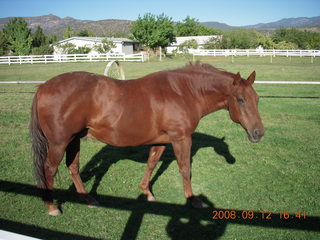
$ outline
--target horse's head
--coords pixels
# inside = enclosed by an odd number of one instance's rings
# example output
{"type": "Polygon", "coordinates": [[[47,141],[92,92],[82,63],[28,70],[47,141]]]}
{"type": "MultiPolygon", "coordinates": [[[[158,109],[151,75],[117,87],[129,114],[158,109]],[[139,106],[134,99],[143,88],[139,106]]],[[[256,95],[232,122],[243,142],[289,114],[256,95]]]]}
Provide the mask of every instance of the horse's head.
{"type": "Polygon", "coordinates": [[[253,71],[247,80],[242,79],[239,73],[235,76],[233,83],[231,92],[228,101],[229,112],[232,120],[237,123],[241,124],[246,131],[251,142],[259,142],[264,134],[264,127],[261,120],[260,115],[258,111],[258,105],[259,97],[253,88],[252,85],[255,80],[256,73],[253,71]]]}

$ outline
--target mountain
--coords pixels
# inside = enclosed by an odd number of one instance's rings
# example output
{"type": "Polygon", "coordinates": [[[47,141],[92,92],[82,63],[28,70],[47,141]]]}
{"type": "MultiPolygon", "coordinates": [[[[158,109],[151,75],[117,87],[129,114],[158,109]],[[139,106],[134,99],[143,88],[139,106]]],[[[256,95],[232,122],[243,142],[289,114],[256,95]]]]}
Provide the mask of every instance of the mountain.
{"type": "MultiPolygon", "coordinates": [[[[39,26],[43,29],[46,34],[53,34],[57,35],[58,39],[62,39],[64,33],[67,25],[70,25],[74,32],[79,32],[86,29],[91,31],[97,36],[125,36],[129,35],[132,21],[126,20],[116,20],[112,19],[96,21],[86,20],[80,20],[69,17],[61,18],[54,15],[51,14],[37,17],[24,17],[24,18],[28,24],[28,27],[34,30],[39,26]]],[[[0,18],[0,28],[1,30],[8,21],[9,23],[9,18],[0,18]]]]}
{"type": "MultiPolygon", "coordinates": [[[[45,33],[49,33],[60,27],[65,27],[68,25],[74,25],[78,24],[91,22],[92,21],[74,19],[70,17],[62,18],[59,17],[51,14],[42,16],[34,17],[24,17],[24,18],[28,24],[28,27],[32,29],[32,30],[36,29],[37,25],[44,29],[45,33]]],[[[0,29],[2,29],[7,22],[9,22],[10,17],[6,18],[0,18],[0,29]]]]}
{"type": "Polygon", "coordinates": [[[305,17],[293,18],[285,18],[278,21],[267,23],[261,23],[254,25],[243,26],[243,28],[265,29],[270,29],[268,30],[276,29],[282,27],[297,27],[301,28],[302,27],[306,27],[320,25],[320,16],[316,16],[318,17],[313,17],[309,18],[305,17]]]}
{"type": "Polygon", "coordinates": [[[222,30],[228,30],[234,28],[234,27],[223,23],[217,22],[213,21],[215,22],[201,22],[201,24],[206,26],[210,28],[214,28],[222,30]]]}
{"type": "MultiPolygon", "coordinates": [[[[29,27],[33,30],[38,26],[42,28],[46,34],[53,34],[57,35],[58,39],[62,39],[64,33],[67,25],[70,25],[74,32],[76,33],[86,29],[92,31],[97,36],[103,36],[126,37],[130,36],[130,29],[133,21],[125,20],[119,20],[111,19],[95,21],[89,20],[81,20],[70,17],[61,18],[50,13],[49,15],[34,17],[27,17],[23,18],[27,21],[29,27]]],[[[295,18],[287,18],[275,22],[244,26],[236,28],[254,28],[260,31],[271,31],[280,27],[297,27],[310,30],[319,31],[320,21],[320,16],[309,18],[305,17],[295,18]]],[[[208,27],[224,30],[232,29],[236,27],[222,23],[210,21],[200,23],[208,27]]],[[[10,18],[0,18],[0,28],[1,30],[10,18]]]]}

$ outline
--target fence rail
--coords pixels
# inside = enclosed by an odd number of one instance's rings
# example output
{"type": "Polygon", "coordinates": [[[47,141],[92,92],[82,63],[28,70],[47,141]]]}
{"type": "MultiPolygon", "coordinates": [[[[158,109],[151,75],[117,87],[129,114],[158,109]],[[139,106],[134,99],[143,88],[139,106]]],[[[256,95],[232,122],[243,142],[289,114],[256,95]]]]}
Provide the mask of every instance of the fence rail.
{"type": "Polygon", "coordinates": [[[138,54],[133,54],[129,55],[121,54],[100,54],[96,55],[84,54],[75,54],[53,55],[41,55],[19,56],[0,56],[0,64],[23,64],[27,63],[31,64],[38,63],[55,63],[78,62],[87,62],[110,61],[114,60],[121,61],[137,61],[144,62],[144,56],[143,52],[138,54]]]}
{"type": "Polygon", "coordinates": [[[289,56],[310,57],[320,57],[320,50],[290,50],[268,49],[209,49],[211,50],[203,49],[190,49],[189,52],[195,56],[274,56],[272,57],[280,56],[291,57],[289,56]]]}

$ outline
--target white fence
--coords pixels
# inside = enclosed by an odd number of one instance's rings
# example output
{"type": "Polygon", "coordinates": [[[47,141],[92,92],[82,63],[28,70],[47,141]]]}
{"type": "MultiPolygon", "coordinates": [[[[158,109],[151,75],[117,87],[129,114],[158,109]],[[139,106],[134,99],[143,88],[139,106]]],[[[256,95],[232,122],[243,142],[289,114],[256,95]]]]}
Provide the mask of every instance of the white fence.
{"type": "Polygon", "coordinates": [[[144,62],[144,56],[143,52],[138,54],[133,54],[129,55],[121,54],[101,54],[97,55],[83,54],[75,54],[53,55],[41,55],[19,56],[4,56],[0,57],[0,64],[22,64],[27,63],[31,64],[38,63],[55,63],[78,62],[88,62],[109,61],[113,60],[124,61],[137,61],[144,62]]]}
{"type": "Polygon", "coordinates": [[[196,56],[274,56],[272,57],[280,56],[291,57],[289,56],[308,57],[320,57],[320,50],[289,50],[267,49],[217,49],[213,49],[209,50],[205,49],[189,49],[189,53],[190,53],[196,56]]]}

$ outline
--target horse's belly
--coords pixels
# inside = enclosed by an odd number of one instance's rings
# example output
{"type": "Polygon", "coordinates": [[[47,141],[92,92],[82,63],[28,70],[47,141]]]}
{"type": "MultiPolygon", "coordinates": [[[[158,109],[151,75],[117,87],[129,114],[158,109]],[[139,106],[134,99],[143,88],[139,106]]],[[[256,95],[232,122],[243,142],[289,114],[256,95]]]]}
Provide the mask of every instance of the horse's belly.
{"type": "Polygon", "coordinates": [[[127,131],[124,129],[119,130],[110,128],[99,128],[101,129],[90,128],[88,131],[87,137],[115,146],[137,146],[147,144],[152,144],[169,143],[169,136],[165,133],[160,134],[156,132],[145,131],[142,129],[128,129],[127,131]]]}

